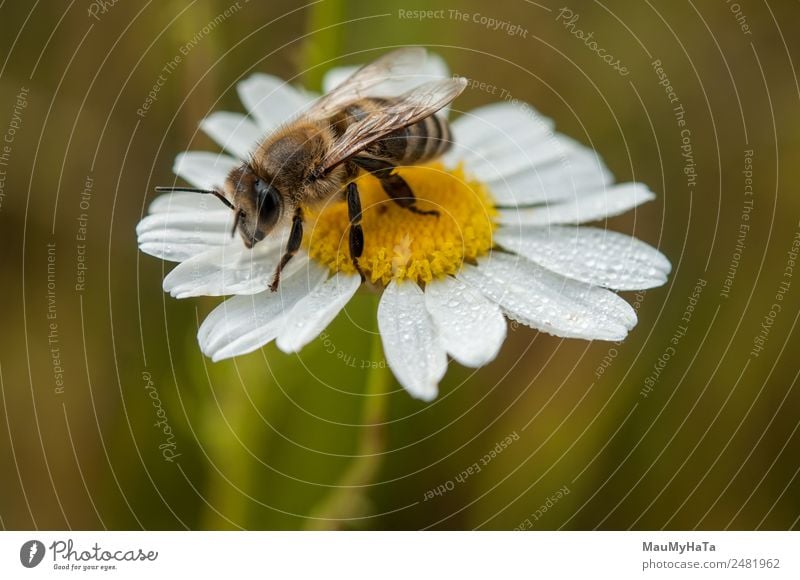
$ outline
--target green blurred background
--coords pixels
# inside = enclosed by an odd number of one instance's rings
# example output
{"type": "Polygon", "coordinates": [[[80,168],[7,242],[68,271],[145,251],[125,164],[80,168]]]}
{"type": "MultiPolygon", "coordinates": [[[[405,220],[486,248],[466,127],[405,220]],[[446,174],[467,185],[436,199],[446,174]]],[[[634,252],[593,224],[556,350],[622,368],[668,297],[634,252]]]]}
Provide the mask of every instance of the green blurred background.
{"type": "MultiPolygon", "coordinates": [[[[800,287],[789,253],[799,222],[800,143],[797,2],[571,1],[565,6],[580,17],[568,27],[554,2],[321,2],[253,1],[67,3],[1,3],[0,133],[7,127],[0,202],[3,302],[0,365],[2,397],[0,522],[4,528],[217,529],[510,529],[797,528],[800,511],[797,321],[800,287]],[[134,228],[158,184],[170,184],[173,157],[183,149],[218,149],[196,126],[213,109],[241,110],[234,83],[257,70],[317,88],[324,68],[369,60],[388,48],[419,43],[445,56],[454,72],[501,88],[555,119],[559,130],[597,149],[620,181],[644,180],[659,199],[606,224],[659,246],[675,265],[668,286],[628,297],[637,307],[641,322],[623,345],[562,340],[514,326],[498,360],[474,373],[452,363],[435,404],[416,402],[396,386],[377,406],[378,427],[360,427],[373,417],[364,407],[367,373],[345,363],[369,359],[376,299],[361,294],[319,339],[297,356],[283,356],[274,347],[215,365],[201,355],[195,339],[197,325],[219,299],[174,300],[161,292],[161,279],[171,265],[138,253],[134,228]],[[686,113],[697,185],[688,187],[680,127],[653,65],[659,59],[686,113]],[[163,68],[204,26],[218,21],[169,75],[145,118],[136,115],[163,68]],[[630,71],[624,76],[606,64],[574,33],[580,28],[630,71]],[[154,396],[173,433],[173,461],[166,461],[154,396]],[[753,196],[745,196],[745,156],[752,149],[753,196]],[[688,325],[683,319],[698,280],[705,281],[688,325]],[[483,466],[480,459],[511,435],[510,444],[483,466]],[[419,20],[405,16],[419,10],[445,10],[419,20]],[[669,342],[682,325],[687,327],[672,353],[669,342]],[[493,31],[480,17],[508,23],[493,31]],[[86,285],[76,289],[82,259],[86,285]],[[752,353],[758,336],[766,336],[761,352],[752,353]],[[459,476],[477,462],[481,471],[459,476]]],[[[474,88],[455,103],[462,112],[499,98],[474,88]]]]}

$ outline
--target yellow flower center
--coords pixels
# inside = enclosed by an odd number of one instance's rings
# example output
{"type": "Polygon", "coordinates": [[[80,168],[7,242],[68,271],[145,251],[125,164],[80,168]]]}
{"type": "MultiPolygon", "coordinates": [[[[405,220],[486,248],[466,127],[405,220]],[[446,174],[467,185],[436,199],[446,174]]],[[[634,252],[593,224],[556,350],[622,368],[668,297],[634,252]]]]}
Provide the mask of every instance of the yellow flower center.
{"type": "MultiPolygon", "coordinates": [[[[373,283],[386,285],[393,279],[427,283],[433,279],[457,272],[465,260],[470,261],[489,252],[492,246],[493,218],[496,214],[490,194],[484,185],[467,178],[461,168],[446,170],[440,163],[417,167],[406,167],[396,170],[406,181],[416,196],[418,209],[437,210],[440,216],[418,214],[400,206],[389,198],[376,178],[368,174],[360,176],[357,180],[362,206],[362,225],[365,243],[359,264],[366,277],[373,283]]],[[[304,242],[311,257],[336,272],[356,273],[349,252],[349,221],[346,203],[337,202],[309,214],[308,227],[304,242]]]]}

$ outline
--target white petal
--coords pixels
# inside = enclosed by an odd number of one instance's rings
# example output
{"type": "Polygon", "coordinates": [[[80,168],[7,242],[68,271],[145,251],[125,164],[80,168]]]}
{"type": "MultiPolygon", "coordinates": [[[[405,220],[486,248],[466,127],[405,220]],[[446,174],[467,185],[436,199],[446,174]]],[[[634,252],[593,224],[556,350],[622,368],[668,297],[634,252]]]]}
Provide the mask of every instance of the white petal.
{"type": "Polygon", "coordinates": [[[579,197],[533,208],[505,209],[499,211],[496,221],[503,224],[522,225],[574,224],[602,219],[622,214],[643,203],[655,199],[655,195],[642,183],[626,183],[613,186],[598,192],[583,194],[579,197]]]}
{"type": "Polygon", "coordinates": [[[162,230],[174,230],[189,234],[211,232],[216,232],[226,227],[229,231],[233,215],[231,211],[221,209],[216,211],[196,212],[164,212],[147,216],[138,223],[136,228],[138,236],[142,239],[149,240],[149,236],[162,230]]]}
{"type": "Polygon", "coordinates": [[[294,117],[313,100],[311,96],[294,88],[283,80],[277,77],[260,73],[256,73],[237,85],[237,90],[242,101],[258,122],[262,130],[271,131],[280,125],[289,121],[294,117]]]}
{"type": "MultiPolygon", "coordinates": [[[[522,172],[529,172],[551,163],[562,162],[562,166],[567,164],[569,158],[585,152],[585,148],[573,140],[561,135],[536,136],[535,134],[526,134],[513,136],[504,133],[497,135],[486,135],[486,140],[480,144],[462,160],[469,172],[479,180],[491,182],[522,172]]],[[[458,143],[458,134],[454,139],[458,143]]]]}
{"type": "Polygon", "coordinates": [[[553,131],[553,122],[527,105],[503,102],[483,107],[462,116],[453,123],[455,145],[444,159],[446,165],[451,166],[461,162],[472,176],[486,183],[499,205],[512,205],[550,202],[598,190],[613,180],[611,173],[596,153],[576,140],[553,131]]]}
{"type": "Polygon", "coordinates": [[[286,318],[285,324],[277,338],[276,344],[279,349],[286,353],[298,352],[324,330],[350,300],[361,284],[361,276],[338,273],[316,288],[296,304],[286,318]]]}
{"type": "Polygon", "coordinates": [[[205,189],[222,188],[229,172],[235,167],[242,163],[237,160],[224,154],[205,152],[192,151],[179,154],[176,158],[173,168],[175,174],[189,182],[195,187],[205,189]]]}
{"type": "Polygon", "coordinates": [[[438,383],[445,374],[447,365],[446,353],[439,341],[432,321],[426,310],[424,294],[416,284],[410,282],[398,283],[392,280],[384,291],[378,307],[378,323],[387,363],[402,386],[407,389],[412,396],[427,401],[433,400],[438,395],[438,383]]]}
{"type": "Polygon", "coordinates": [[[499,307],[485,297],[478,291],[455,279],[447,277],[427,284],[425,290],[425,303],[437,329],[437,333],[444,348],[462,365],[470,367],[479,367],[489,363],[496,357],[506,336],[506,322],[499,307]]]}
{"type": "Polygon", "coordinates": [[[177,262],[182,262],[194,256],[201,254],[210,250],[208,245],[200,243],[194,243],[172,244],[165,242],[145,242],[139,244],[139,249],[144,253],[166,261],[177,262]]]}
{"type": "Polygon", "coordinates": [[[671,269],[671,263],[662,253],[636,238],[608,230],[587,227],[553,226],[546,227],[526,226],[519,228],[504,225],[495,234],[494,240],[507,249],[515,252],[554,272],[585,283],[602,286],[616,290],[636,290],[652,288],[664,284],[671,269]]]}
{"type": "Polygon", "coordinates": [[[286,315],[296,303],[323,281],[328,271],[310,261],[305,269],[298,270],[293,274],[283,278],[277,292],[268,291],[249,296],[235,296],[225,301],[212,311],[198,330],[198,341],[203,352],[215,362],[227,358],[249,353],[274,340],[284,325],[286,315]]]}
{"type": "Polygon", "coordinates": [[[546,143],[553,135],[553,122],[528,106],[501,102],[481,107],[464,114],[453,122],[451,127],[454,137],[454,146],[444,158],[445,165],[452,166],[463,160],[466,166],[471,167],[485,159],[492,160],[507,156],[510,151],[518,156],[537,144],[546,143]]]}
{"type": "Polygon", "coordinates": [[[585,148],[573,150],[560,157],[499,177],[489,179],[485,182],[497,204],[503,206],[527,205],[538,203],[553,203],[567,199],[576,199],[584,195],[600,191],[613,182],[613,175],[593,152],[585,148]]]}
{"type": "Polygon", "coordinates": [[[186,192],[174,192],[157,196],[151,203],[148,209],[149,214],[162,213],[172,213],[217,211],[225,207],[215,196],[186,192]]]}
{"type": "Polygon", "coordinates": [[[555,274],[523,258],[496,252],[490,257],[480,259],[478,267],[465,266],[457,277],[482,292],[489,298],[499,304],[509,317],[521,323],[557,336],[615,341],[623,339],[636,322],[636,315],[628,303],[614,293],[604,289],[587,285],[555,274]]]}
{"type": "MultiPolygon", "coordinates": [[[[380,96],[387,97],[396,96],[425,82],[449,77],[449,71],[445,62],[439,55],[428,53],[422,65],[414,63],[406,70],[399,70],[388,80],[372,88],[367,92],[367,96],[380,96]]],[[[323,78],[323,89],[326,94],[338,86],[357,70],[361,66],[345,66],[343,67],[335,67],[327,71],[323,78]]]]}
{"type": "Polygon", "coordinates": [[[324,75],[322,80],[323,94],[328,93],[343,82],[357,70],[359,69],[361,65],[356,65],[352,66],[347,66],[335,67],[328,69],[324,75]]]}
{"type": "MultiPolygon", "coordinates": [[[[243,244],[223,246],[194,257],[182,263],[171,271],[163,280],[163,289],[178,299],[196,296],[219,296],[235,294],[254,294],[267,289],[272,280],[277,265],[283,252],[283,247],[278,239],[270,237],[256,244],[254,248],[248,249],[243,244]]],[[[286,275],[297,268],[305,266],[308,259],[303,251],[293,258],[284,273],[286,275]]]]}
{"type": "Polygon", "coordinates": [[[202,121],[200,125],[203,130],[221,146],[235,155],[242,160],[247,160],[258,142],[264,136],[264,132],[254,123],[246,117],[238,113],[221,111],[213,113],[202,121]]]}
{"type": "Polygon", "coordinates": [[[182,261],[220,246],[228,244],[232,241],[230,233],[232,214],[231,210],[214,210],[216,211],[164,212],[150,215],[141,220],[137,226],[138,243],[141,251],[165,260],[182,261]]]}

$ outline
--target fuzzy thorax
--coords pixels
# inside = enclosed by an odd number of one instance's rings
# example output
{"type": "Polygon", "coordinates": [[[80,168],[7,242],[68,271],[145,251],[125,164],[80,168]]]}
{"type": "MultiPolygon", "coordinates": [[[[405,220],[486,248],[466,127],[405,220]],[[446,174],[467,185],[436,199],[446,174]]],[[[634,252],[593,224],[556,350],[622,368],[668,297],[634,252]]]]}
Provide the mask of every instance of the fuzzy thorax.
{"type": "MultiPolygon", "coordinates": [[[[398,172],[406,181],[417,198],[417,208],[424,210],[437,210],[440,216],[420,215],[399,206],[386,195],[377,179],[367,173],[357,179],[363,211],[362,224],[365,242],[363,253],[359,261],[362,271],[372,283],[385,285],[393,279],[427,283],[436,278],[455,274],[465,261],[471,261],[491,250],[495,211],[489,192],[484,185],[466,177],[462,169],[447,170],[440,163],[424,166],[398,168],[398,172]]],[[[335,272],[355,273],[355,269],[350,258],[348,240],[349,222],[346,204],[337,198],[324,207],[308,211],[309,218],[304,243],[311,257],[335,272]]]]}

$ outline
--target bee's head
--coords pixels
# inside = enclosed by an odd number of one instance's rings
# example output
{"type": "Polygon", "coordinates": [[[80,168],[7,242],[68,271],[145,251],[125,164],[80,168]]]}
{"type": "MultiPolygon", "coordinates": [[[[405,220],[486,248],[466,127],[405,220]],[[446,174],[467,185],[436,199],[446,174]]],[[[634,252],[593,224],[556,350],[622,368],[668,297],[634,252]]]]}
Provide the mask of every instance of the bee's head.
{"type": "Polygon", "coordinates": [[[249,165],[245,163],[231,171],[226,182],[226,195],[236,213],[234,230],[238,230],[245,244],[249,248],[266,237],[280,221],[284,213],[284,201],[273,180],[264,178],[255,173],[249,165]]]}

